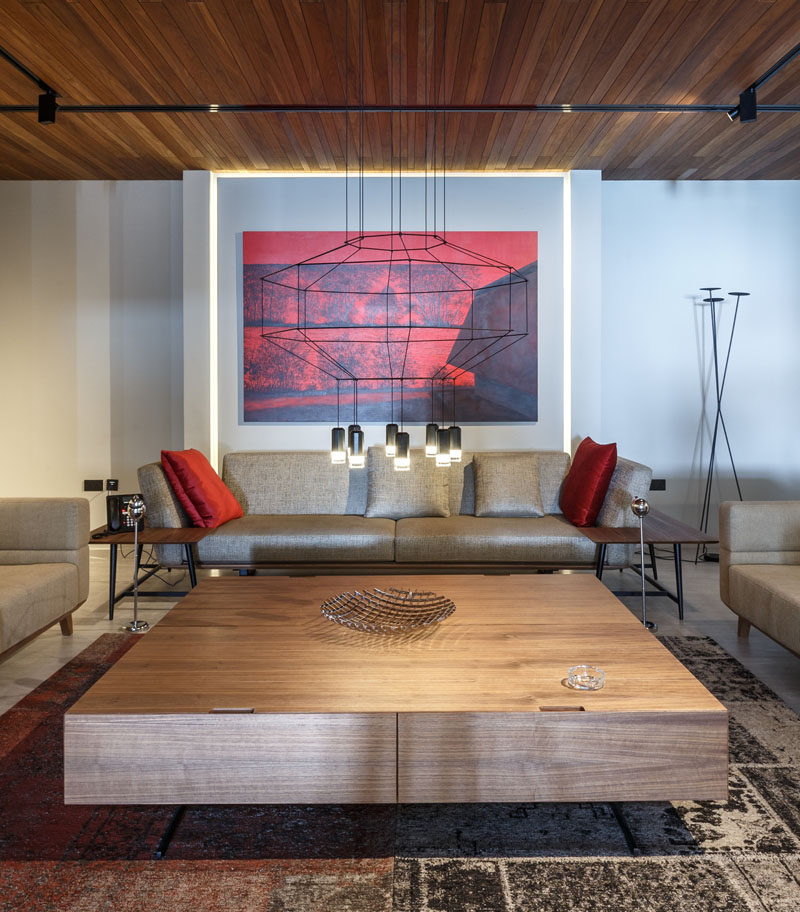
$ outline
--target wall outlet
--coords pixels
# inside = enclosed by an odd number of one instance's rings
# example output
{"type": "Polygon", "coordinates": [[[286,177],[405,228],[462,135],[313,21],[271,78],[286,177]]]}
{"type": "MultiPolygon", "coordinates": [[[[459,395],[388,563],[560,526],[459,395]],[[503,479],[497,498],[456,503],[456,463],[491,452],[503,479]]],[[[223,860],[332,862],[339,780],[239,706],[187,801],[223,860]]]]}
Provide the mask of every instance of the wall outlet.
{"type": "Polygon", "coordinates": [[[105,486],[107,491],[118,491],[119,487],[119,483],[118,479],[106,479],[106,483],[105,486]]]}
{"type": "Polygon", "coordinates": [[[103,483],[102,479],[92,479],[90,480],[84,480],[83,487],[84,492],[92,491],[103,491],[103,483]]]}
{"type": "Polygon", "coordinates": [[[666,491],[666,479],[660,479],[654,478],[651,480],[650,489],[652,491],[666,491]]]}

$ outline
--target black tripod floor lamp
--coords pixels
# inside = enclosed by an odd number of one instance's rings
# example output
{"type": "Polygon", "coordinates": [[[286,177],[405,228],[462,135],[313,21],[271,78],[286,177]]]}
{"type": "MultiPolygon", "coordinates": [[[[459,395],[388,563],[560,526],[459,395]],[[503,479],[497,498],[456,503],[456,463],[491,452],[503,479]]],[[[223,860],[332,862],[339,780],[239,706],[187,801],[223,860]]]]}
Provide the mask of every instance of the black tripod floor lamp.
{"type": "MultiPolygon", "coordinates": [[[[714,423],[701,515],[700,528],[707,533],[710,518],[717,445],[721,431],[725,441],[739,500],[743,499],[740,485],[722,408],[722,403],[733,341],[741,298],[749,296],[750,292],[738,291],[728,292],[729,297],[735,298],[735,306],[725,353],[724,363],[720,366],[720,338],[717,305],[724,301],[724,297],[715,297],[714,293],[721,289],[717,287],[705,287],[700,290],[708,294],[701,300],[709,306],[711,325],[713,365],[716,405],[714,423]]],[[[705,560],[718,560],[718,554],[708,552],[703,544],[701,557],[705,560]]],[[[698,546],[697,560],[701,553],[701,547],[698,546]]]]}

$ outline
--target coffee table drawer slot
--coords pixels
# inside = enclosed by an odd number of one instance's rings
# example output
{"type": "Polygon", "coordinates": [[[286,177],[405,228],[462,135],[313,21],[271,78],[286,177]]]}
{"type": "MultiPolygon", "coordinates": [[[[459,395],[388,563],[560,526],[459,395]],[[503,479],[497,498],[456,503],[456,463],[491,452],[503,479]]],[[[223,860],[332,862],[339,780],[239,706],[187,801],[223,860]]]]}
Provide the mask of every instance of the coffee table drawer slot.
{"type": "Polygon", "coordinates": [[[448,802],[681,800],[685,798],[723,800],[727,798],[727,712],[620,713],[567,711],[520,713],[400,713],[398,725],[398,800],[402,803],[448,802]]]}
{"type": "Polygon", "coordinates": [[[95,803],[133,804],[240,803],[394,803],[396,799],[396,716],[392,713],[295,714],[214,712],[201,714],[125,715],[67,715],[65,721],[65,803],[70,804],[95,803]]]}

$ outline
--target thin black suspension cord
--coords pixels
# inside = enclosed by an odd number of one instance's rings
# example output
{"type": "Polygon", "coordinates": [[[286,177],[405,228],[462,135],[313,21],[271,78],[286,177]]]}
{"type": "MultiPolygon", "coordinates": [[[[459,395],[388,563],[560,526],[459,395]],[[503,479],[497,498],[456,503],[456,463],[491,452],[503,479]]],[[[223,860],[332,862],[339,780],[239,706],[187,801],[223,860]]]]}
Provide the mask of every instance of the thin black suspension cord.
{"type": "MultiPolygon", "coordinates": [[[[428,223],[428,156],[429,144],[428,135],[429,119],[427,113],[424,116],[424,227],[427,247],[428,223]]],[[[424,53],[425,57],[424,64],[424,104],[428,105],[428,53],[429,43],[428,20],[428,0],[424,0],[424,30],[425,34],[424,53]]]]}
{"type": "MultiPolygon", "coordinates": [[[[446,170],[447,166],[446,155],[447,133],[447,113],[445,109],[443,113],[442,148],[442,191],[443,195],[442,206],[442,236],[446,243],[447,232],[446,213],[446,178],[446,170]]],[[[442,92],[443,100],[447,95],[447,88],[445,83],[446,65],[447,58],[446,53],[447,25],[448,14],[449,10],[445,10],[445,17],[442,41],[442,92]]]]}
{"type": "MultiPolygon", "coordinates": [[[[393,109],[390,113],[390,180],[389,184],[390,190],[390,232],[394,232],[394,127],[395,113],[393,109]]],[[[390,32],[391,36],[390,43],[390,102],[394,106],[394,79],[395,71],[394,34],[394,12],[395,6],[393,2],[390,11],[390,32]]]]}
{"type": "Polygon", "coordinates": [[[365,101],[364,94],[364,0],[361,0],[359,11],[360,79],[360,101],[361,105],[359,151],[359,232],[362,237],[364,233],[364,121],[365,117],[364,108],[365,101]]]}
{"type": "Polygon", "coordinates": [[[398,77],[399,81],[398,95],[399,99],[398,123],[399,135],[398,178],[398,232],[402,235],[402,191],[403,169],[403,116],[402,112],[403,90],[403,35],[402,4],[398,4],[398,33],[399,55],[398,77]]]}

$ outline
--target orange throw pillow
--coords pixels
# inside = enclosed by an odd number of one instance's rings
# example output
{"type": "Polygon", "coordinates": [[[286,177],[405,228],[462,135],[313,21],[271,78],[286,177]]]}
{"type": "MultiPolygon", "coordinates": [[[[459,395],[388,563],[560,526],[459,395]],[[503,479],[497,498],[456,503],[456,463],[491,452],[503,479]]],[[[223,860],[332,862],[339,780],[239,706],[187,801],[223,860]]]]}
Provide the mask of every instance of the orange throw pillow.
{"type": "Polygon", "coordinates": [[[570,469],[563,483],[559,503],[563,514],[574,526],[585,527],[594,525],[604,501],[617,461],[617,448],[615,443],[604,445],[598,444],[588,437],[581,442],[574,455],[570,469]]]}
{"type": "Polygon", "coordinates": [[[206,528],[215,528],[229,520],[241,517],[244,513],[241,506],[202,453],[194,448],[182,451],[161,451],[161,462],[168,479],[177,497],[186,511],[194,526],[206,528]]]}

